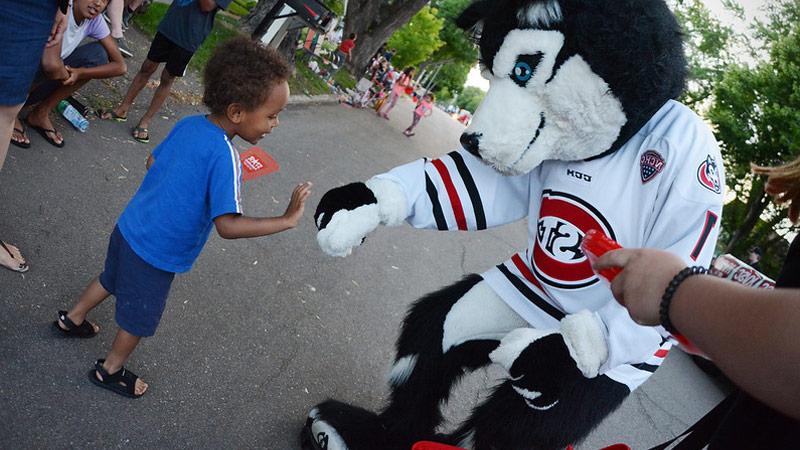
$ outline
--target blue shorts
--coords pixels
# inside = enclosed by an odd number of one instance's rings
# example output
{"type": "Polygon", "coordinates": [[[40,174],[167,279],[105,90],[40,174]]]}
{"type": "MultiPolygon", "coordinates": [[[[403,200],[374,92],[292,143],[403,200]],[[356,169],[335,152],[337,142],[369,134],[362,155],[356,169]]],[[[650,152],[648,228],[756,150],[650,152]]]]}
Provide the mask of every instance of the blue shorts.
{"type": "Polygon", "coordinates": [[[116,297],[116,307],[115,320],[122,329],[136,336],[145,337],[153,335],[160,321],[175,273],[161,270],[149,264],[140,258],[128,244],[116,225],[110,238],[104,271],[98,279],[103,288],[116,297]]]}
{"type": "Polygon", "coordinates": [[[53,1],[29,0],[23,0],[14,2],[4,2],[0,12],[0,81],[0,105],[9,106],[24,103],[39,65],[44,48],[52,27],[57,8],[57,2],[53,1]]]}

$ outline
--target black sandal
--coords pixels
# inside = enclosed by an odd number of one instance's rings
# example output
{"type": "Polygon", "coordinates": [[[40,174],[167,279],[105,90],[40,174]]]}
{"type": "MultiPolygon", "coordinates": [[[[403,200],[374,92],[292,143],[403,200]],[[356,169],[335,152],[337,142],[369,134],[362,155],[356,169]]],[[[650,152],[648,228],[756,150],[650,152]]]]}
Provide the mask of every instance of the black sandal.
{"type": "Polygon", "coordinates": [[[136,381],[139,377],[123,367],[111,375],[104,369],[103,364],[106,359],[98,359],[95,364],[95,368],[89,371],[88,376],[90,380],[93,384],[129,398],[140,398],[144,393],[136,395],[135,390],[136,381]],[[97,378],[98,372],[103,379],[102,381],[97,378]]]}
{"type": "Polygon", "coordinates": [[[80,325],[76,325],[67,315],[67,311],[58,311],[58,320],[53,322],[54,327],[64,335],[68,337],[89,338],[96,336],[99,332],[96,332],[94,327],[88,320],[84,320],[80,325]],[[59,324],[59,320],[68,328],[66,329],[62,328],[59,324]]]}

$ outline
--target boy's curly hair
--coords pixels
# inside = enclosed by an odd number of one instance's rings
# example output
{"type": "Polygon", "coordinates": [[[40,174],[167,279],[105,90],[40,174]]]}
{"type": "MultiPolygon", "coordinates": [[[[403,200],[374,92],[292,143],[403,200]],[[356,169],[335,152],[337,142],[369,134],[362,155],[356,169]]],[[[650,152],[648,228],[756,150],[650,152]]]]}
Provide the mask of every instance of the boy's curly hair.
{"type": "Polygon", "coordinates": [[[265,102],[274,86],[288,80],[293,71],[282,55],[272,48],[263,46],[245,37],[235,37],[226,41],[215,49],[204,70],[204,88],[203,103],[215,114],[224,114],[229,105],[235,103],[241,104],[246,110],[252,110],[265,102]]]}

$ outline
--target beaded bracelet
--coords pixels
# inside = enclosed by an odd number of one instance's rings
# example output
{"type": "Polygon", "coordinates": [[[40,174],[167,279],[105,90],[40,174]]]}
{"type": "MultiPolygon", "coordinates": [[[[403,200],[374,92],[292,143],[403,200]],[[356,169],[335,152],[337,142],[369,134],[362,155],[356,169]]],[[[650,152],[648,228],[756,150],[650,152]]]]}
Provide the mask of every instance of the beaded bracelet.
{"type": "Polygon", "coordinates": [[[674,294],[681,283],[687,278],[694,275],[704,274],[708,271],[703,267],[699,266],[685,267],[676,275],[672,279],[665,290],[660,303],[659,314],[662,327],[672,334],[678,334],[678,333],[671,321],[669,315],[669,308],[674,294]]]}

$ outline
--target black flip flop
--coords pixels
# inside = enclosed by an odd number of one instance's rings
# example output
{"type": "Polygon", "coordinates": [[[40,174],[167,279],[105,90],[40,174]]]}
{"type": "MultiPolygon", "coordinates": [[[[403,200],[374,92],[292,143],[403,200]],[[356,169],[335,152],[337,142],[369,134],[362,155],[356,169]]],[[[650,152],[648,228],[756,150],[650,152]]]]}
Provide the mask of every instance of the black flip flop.
{"type": "Polygon", "coordinates": [[[66,311],[58,311],[58,320],[53,322],[54,327],[66,337],[91,338],[99,334],[95,330],[93,325],[87,320],[85,320],[79,325],[77,325],[68,318],[66,311]],[[59,320],[68,328],[66,329],[62,328],[59,324],[59,320]]]}
{"type": "MultiPolygon", "coordinates": [[[[18,265],[17,269],[4,266],[1,266],[9,269],[16,272],[23,273],[27,272],[29,269],[27,262],[23,262],[18,265]]],[[[17,261],[17,260],[11,251],[7,246],[5,242],[0,241],[0,247],[8,253],[9,257],[13,260],[17,261]]]]}
{"type": "Polygon", "coordinates": [[[56,142],[55,139],[50,137],[47,133],[53,133],[54,135],[57,133],[55,129],[45,129],[42,127],[37,126],[27,123],[28,127],[33,129],[49,143],[54,146],[58,148],[64,147],[65,143],[62,136],[62,141],[59,143],[56,142]]]}
{"type": "MultiPolygon", "coordinates": [[[[30,148],[31,144],[30,142],[23,142],[15,141],[12,135],[11,144],[12,144],[18,147],[28,149],[26,148],[30,148]]],[[[28,137],[25,135],[26,129],[24,125],[23,124],[22,129],[20,129],[15,127],[14,126],[13,131],[18,133],[24,137],[28,137]]]]}
{"type": "Polygon", "coordinates": [[[149,143],[150,140],[149,131],[147,128],[137,126],[133,129],[131,134],[133,138],[137,141],[141,143],[149,143]],[[142,133],[146,133],[146,137],[142,138],[137,136],[141,136],[142,133]]]}
{"type": "Polygon", "coordinates": [[[103,364],[106,359],[97,359],[94,369],[90,370],[88,374],[89,379],[93,384],[129,398],[138,398],[145,394],[135,394],[135,388],[136,381],[139,377],[123,367],[111,375],[104,369],[103,364]],[[97,378],[97,372],[103,378],[103,382],[97,378]]]}
{"type": "Polygon", "coordinates": [[[117,122],[123,123],[127,121],[127,116],[121,116],[116,113],[113,109],[107,109],[103,108],[96,111],[96,116],[102,120],[109,120],[117,122]]]}

